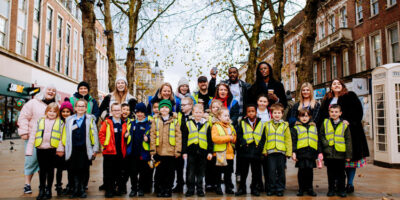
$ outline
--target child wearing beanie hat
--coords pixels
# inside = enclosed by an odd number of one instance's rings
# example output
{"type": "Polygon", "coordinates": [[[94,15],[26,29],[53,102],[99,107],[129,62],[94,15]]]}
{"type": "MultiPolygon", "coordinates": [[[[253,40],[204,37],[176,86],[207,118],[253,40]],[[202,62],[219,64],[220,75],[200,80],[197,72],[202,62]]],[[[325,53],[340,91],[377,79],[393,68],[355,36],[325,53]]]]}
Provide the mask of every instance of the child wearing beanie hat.
{"type": "Polygon", "coordinates": [[[69,100],[70,99],[66,97],[60,107],[60,115],[62,120],[65,121],[66,118],[73,114],[73,107],[69,100]]]}

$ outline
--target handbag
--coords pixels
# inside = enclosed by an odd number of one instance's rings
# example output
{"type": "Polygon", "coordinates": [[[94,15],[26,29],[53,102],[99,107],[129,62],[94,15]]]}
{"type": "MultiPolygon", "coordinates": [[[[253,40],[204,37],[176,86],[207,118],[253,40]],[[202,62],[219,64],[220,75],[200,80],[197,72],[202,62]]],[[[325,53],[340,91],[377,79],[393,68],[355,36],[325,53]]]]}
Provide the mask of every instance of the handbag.
{"type": "Polygon", "coordinates": [[[226,151],[222,151],[220,152],[216,152],[216,166],[221,166],[219,167],[226,166],[228,165],[226,157],[226,151]]]}

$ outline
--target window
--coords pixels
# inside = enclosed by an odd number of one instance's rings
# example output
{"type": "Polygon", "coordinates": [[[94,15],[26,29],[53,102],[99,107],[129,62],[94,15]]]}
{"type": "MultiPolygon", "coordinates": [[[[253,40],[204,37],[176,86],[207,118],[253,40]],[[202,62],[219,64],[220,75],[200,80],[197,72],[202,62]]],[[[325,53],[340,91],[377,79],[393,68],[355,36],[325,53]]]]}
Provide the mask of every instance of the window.
{"type": "Polygon", "coordinates": [[[399,153],[400,151],[400,84],[398,83],[395,84],[395,85],[396,107],[396,124],[397,128],[395,129],[397,132],[397,149],[399,153]]]}
{"type": "Polygon", "coordinates": [[[329,19],[329,26],[330,34],[335,32],[336,31],[335,20],[335,16],[334,14],[330,16],[329,19]]]}
{"type": "Polygon", "coordinates": [[[26,52],[24,52],[25,46],[25,40],[26,18],[27,14],[26,9],[26,1],[24,0],[19,0],[18,3],[18,15],[17,34],[16,49],[16,53],[22,55],[26,52]]]}
{"type": "Polygon", "coordinates": [[[40,18],[41,4],[41,0],[35,0],[34,3],[34,20],[38,22],[40,22],[40,18]]]}
{"type": "Polygon", "coordinates": [[[314,63],[313,68],[313,83],[315,86],[318,82],[318,67],[317,63],[314,63]]]}
{"type": "Polygon", "coordinates": [[[291,74],[290,78],[291,82],[291,91],[294,91],[296,88],[296,76],[294,71],[292,71],[291,74]]]}
{"type": "Polygon", "coordinates": [[[363,22],[363,15],[362,10],[363,12],[362,4],[362,0],[357,0],[356,2],[355,0],[356,18],[356,24],[359,24],[363,22]]]}
{"type": "Polygon", "coordinates": [[[371,36],[370,40],[371,42],[371,54],[372,52],[371,60],[371,64],[372,68],[374,68],[378,66],[382,65],[381,56],[381,39],[380,34],[376,34],[376,35],[371,36]]]}
{"type": "Polygon", "coordinates": [[[285,51],[285,64],[288,64],[289,62],[289,58],[288,54],[289,56],[288,48],[286,48],[285,51]]]}
{"type": "Polygon", "coordinates": [[[74,30],[73,43],[73,55],[72,72],[72,78],[76,79],[77,70],[78,54],[78,31],[76,30],[74,30]]]}
{"type": "Polygon", "coordinates": [[[57,28],[57,39],[61,39],[62,35],[62,29],[63,19],[59,16],[58,15],[57,28]]]}
{"type": "Polygon", "coordinates": [[[80,36],[80,44],[79,48],[80,52],[80,59],[81,61],[79,67],[79,73],[78,80],[81,81],[83,80],[83,64],[84,66],[83,57],[83,38],[84,37],[80,36]]]}
{"type": "Polygon", "coordinates": [[[389,46],[390,49],[388,54],[390,63],[395,62],[400,62],[400,57],[399,42],[399,38],[398,27],[396,26],[389,29],[388,28],[389,46]]]}
{"type": "Polygon", "coordinates": [[[377,137],[376,143],[378,151],[386,151],[387,140],[386,131],[386,127],[385,106],[385,102],[384,85],[376,85],[375,84],[373,92],[374,90],[375,108],[375,127],[376,139],[377,137]]]}
{"type": "Polygon", "coordinates": [[[321,82],[324,83],[327,81],[327,77],[326,73],[327,75],[326,66],[326,59],[323,59],[322,62],[322,71],[321,82]]]}
{"type": "Polygon", "coordinates": [[[50,53],[51,49],[51,48],[49,44],[46,44],[45,49],[45,65],[48,67],[50,67],[50,59],[51,57],[50,58],[51,51],[50,53]]]}
{"type": "Polygon", "coordinates": [[[300,47],[301,45],[300,40],[297,40],[296,45],[296,61],[300,61],[300,47]]]}
{"type": "Polygon", "coordinates": [[[71,29],[70,25],[67,25],[66,36],[66,44],[65,51],[66,49],[65,58],[65,73],[68,77],[69,74],[69,70],[70,56],[70,46],[71,29]]]}
{"type": "Polygon", "coordinates": [[[343,52],[343,77],[348,76],[350,75],[349,64],[349,56],[348,51],[346,48],[343,52]]]}
{"type": "Polygon", "coordinates": [[[356,44],[356,65],[357,73],[365,70],[366,69],[365,58],[365,50],[364,41],[361,41],[356,44]]]}
{"type": "Polygon", "coordinates": [[[347,28],[347,12],[346,7],[342,7],[340,10],[340,27],[343,28],[347,28]]]}
{"type": "Polygon", "coordinates": [[[371,16],[375,16],[375,15],[379,14],[379,9],[378,0],[370,0],[371,16]]]}
{"type": "Polygon", "coordinates": [[[39,51],[39,39],[37,37],[33,36],[32,45],[32,59],[37,62],[38,62],[39,53],[38,49],[39,51]]]}
{"type": "Polygon", "coordinates": [[[49,7],[48,6],[47,15],[46,26],[49,31],[52,31],[52,20],[53,10],[49,7]]]}
{"type": "Polygon", "coordinates": [[[57,49],[56,52],[56,58],[55,62],[56,70],[59,72],[61,69],[61,62],[60,64],[61,60],[61,55],[60,50],[57,49]]]}
{"type": "Polygon", "coordinates": [[[294,62],[294,45],[291,45],[291,50],[290,48],[291,53],[290,51],[291,57],[291,61],[294,62]]]}
{"type": "Polygon", "coordinates": [[[322,39],[325,37],[325,29],[324,22],[321,22],[319,25],[319,30],[320,36],[319,34],[321,40],[322,39]]]}
{"type": "Polygon", "coordinates": [[[332,80],[336,78],[337,78],[337,62],[336,58],[337,59],[336,55],[332,55],[331,60],[331,80],[332,80]]]}
{"type": "Polygon", "coordinates": [[[387,0],[387,7],[389,7],[394,5],[398,2],[395,0],[387,0]]]}

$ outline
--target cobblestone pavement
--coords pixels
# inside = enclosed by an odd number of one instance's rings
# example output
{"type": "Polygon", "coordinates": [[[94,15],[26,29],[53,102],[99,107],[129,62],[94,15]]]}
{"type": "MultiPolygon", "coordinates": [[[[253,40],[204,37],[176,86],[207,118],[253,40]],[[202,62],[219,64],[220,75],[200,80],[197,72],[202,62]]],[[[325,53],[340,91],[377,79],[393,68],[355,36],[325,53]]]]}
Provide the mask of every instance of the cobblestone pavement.
{"type": "MultiPolygon", "coordinates": [[[[7,140],[0,143],[0,199],[34,199],[38,192],[38,178],[37,174],[34,176],[32,184],[33,194],[27,195],[23,194],[23,185],[24,181],[23,170],[24,156],[22,140],[7,140]],[[11,146],[10,141],[14,142],[13,150],[10,150],[11,146]]],[[[346,199],[400,199],[400,169],[389,169],[375,166],[369,163],[367,166],[358,170],[355,180],[355,186],[356,192],[346,199]]],[[[203,198],[210,199],[300,199],[313,199],[310,197],[296,197],[297,185],[297,171],[292,161],[288,161],[288,167],[286,175],[287,185],[287,189],[285,193],[285,197],[267,197],[264,192],[261,197],[252,197],[249,195],[237,198],[232,195],[226,195],[223,197],[218,196],[213,193],[209,193],[203,198]]],[[[94,162],[91,168],[91,175],[89,184],[88,199],[104,199],[104,192],[97,190],[102,181],[102,158],[100,155],[94,162]]],[[[318,194],[318,199],[339,199],[338,197],[326,198],[327,184],[326,168],[322,169],[315,169],[314,182],[315,189],[318,194]]],[[[197,197],[190,198],[186,198],[181,194],[174,194],[172,199],[197,199],[197,197]]],[[[149,199],[156,199],[154,194],[149,194],[142,198],[149,199]]],[[[64,172],[63,182],[65,187],[66,179],[66,172],[64,172]]],[[[127,199],[130,197],[126,196],[115,198],[113,199],[127,199]]],[[[66,199],[66,197],[53,197],[53,199],[66,199]]]]}

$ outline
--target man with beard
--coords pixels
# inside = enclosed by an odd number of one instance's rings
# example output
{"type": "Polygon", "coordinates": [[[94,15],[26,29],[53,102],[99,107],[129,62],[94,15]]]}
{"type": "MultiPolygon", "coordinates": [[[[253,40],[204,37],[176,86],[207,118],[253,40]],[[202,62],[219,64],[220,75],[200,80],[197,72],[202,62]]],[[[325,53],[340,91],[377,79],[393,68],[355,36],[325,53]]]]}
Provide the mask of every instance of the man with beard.
{"type": "Polygon", "coordinates": [[[215,86],[216,82],[216,77],[217,73],[212,70],[210,74],[211,74],[211,79],[209,84],[206,76],[200,76],[198,79],[198,86],[199,90],[193,93],[193,95],[196,104],[199,103],[203,104],[204,110],[208,109],[208,104],[209,100],[213,98],[215,94],[215,87],[212,91],[208,86],[210,85],[208,84],[213,85],[215,86]]]}

